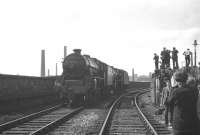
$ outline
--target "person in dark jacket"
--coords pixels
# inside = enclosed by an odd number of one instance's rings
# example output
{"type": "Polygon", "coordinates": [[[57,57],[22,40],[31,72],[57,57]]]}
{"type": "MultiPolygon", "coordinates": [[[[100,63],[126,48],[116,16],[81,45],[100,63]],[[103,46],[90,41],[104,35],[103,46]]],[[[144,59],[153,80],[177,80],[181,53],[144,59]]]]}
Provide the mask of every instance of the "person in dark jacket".
{"type": "Polygon", "coordinates": [[[166,63],[167,65],[166,61],[167,63],[166,59],[167,55],[167,51],[165,47],[164,47],[162,52],[161,50],[161,54],[162,66],[164,68],[166,68],[166,63]]]}
{"type": "Polygon", "coordinates": [[[173,69],[178,69],[179,68],[178,63],[178,50],[174,47],[173,46],[172,57],[173,65],[173,69]]]}
{"type": "Polygon", "coordinates": [[[171,57],[170,53],[171,51],[167,49],[166,52],[166,67],[170,68],[170,61],[171,57]]]}
{"type": "Polygon", "coordinates": [[[155,52],[154,54],[154,58],[153,58],[155,61],[155,70],[158,70],[159,61],[159,57],[155,52]]]}
{"type": "Polygon", "coordinates": [[[176,135],[198,135],[198,120],[196,107],[197,103],[197,98],[198,96],[194,87],[188,87],[186,84],[186,82],[188,78],[188,76],[186,72],[179,70],[176,73],[175,71],[174,77],[177,82],[178,88],[175,88],[174,90],[168,99],[167,102],[170,106],[173,106],[173,121],[172,125],[173,129],[173,134],[176,135]]]}

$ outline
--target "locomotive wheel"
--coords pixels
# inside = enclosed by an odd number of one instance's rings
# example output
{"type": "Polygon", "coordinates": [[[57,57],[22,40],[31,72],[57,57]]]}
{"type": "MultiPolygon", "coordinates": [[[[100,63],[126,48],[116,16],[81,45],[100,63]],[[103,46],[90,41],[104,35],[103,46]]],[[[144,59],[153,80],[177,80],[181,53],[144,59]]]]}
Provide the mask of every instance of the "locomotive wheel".
{"type": "Polygon", "coordinates": [[[78,105],[84,105],[84,95],[83,94],[79,94],[77,98],[78,100],[78,105]]]}
{"type": "Polygon", "coordinates": [[[90,103],[91,99],[90,101],[91,95],[89,93],[85,95],[85,99],[84,102],[85,106],[89,106],[91,102],[90,103]]]}
{"type": "Polygon", "coordinates": [[[83,99],[84,101],[84,105],[87,106],[89,102],[89,98],[88,95],[84,95],[83,99]]]}

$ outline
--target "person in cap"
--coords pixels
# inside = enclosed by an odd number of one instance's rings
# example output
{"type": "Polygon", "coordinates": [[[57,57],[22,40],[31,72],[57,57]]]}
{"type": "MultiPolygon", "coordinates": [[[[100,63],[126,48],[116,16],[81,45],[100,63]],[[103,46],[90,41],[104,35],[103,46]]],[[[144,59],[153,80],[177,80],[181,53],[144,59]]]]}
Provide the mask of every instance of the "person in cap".
{"type": "Polygon", "coordinates": [[[177,84],[177,88],[175,88],[172,92],[172,93],[167,100],[167,104],[169,104],[172,108],[173,106],[173,123],[172,121],[173,133],[175,135],[197,135],[198,133],[198,120],[196,107],[197,103],[197,96],[195,90],[187,85],[188,76],[186,72],[182,70],[178,70],[178,71],[174,73],[174,79],[176,80],[177,84]]]}

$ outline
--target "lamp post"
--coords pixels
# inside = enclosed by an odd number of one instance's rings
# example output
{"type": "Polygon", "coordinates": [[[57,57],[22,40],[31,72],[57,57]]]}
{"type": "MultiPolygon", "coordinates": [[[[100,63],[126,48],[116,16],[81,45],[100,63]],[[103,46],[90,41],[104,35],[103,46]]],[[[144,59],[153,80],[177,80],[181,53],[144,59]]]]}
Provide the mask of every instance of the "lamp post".
{"type": "Polygon", "coordinates": [[[194,50],[195,48],[194,53],[195,53],[194,56],[195,65],[194,65],[196,68],[196,47],[198,44],[197,45],[197,40],[194,40],[194,45],[193,43],[194,47],[194,50]]]}

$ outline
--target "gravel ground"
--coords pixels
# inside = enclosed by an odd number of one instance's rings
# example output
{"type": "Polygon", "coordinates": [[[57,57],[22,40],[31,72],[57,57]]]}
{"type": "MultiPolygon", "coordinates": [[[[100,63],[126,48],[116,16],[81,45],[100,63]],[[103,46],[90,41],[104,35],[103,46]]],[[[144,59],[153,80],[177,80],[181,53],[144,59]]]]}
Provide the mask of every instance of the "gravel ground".
{"type": "Polygon", "coordinates": [[[150,114],[154,116],[156,120],[160,123],[164,123],[164,116],[162,115],[155,115],[155,112],[159,109],[157,107],[153,105],[151,95],[151,93],[147,93],[140,96],[140,101],[142,102],[142,106],[143,106],[148,109],[150,114]]]}
{"type": "Polygon", "coordinates": [[[85,109],[85,110],[71,119],[67,121],[66,122],[59,126],[53,131],[47,134],[50,135],[73,135],[71,134],[78,135],[85,135],[87,134],[94,135],[98,134],[99,131],[101,126],[102,126],[104,120],[106,116],[107,112],[105,109],[85,109]]]}

